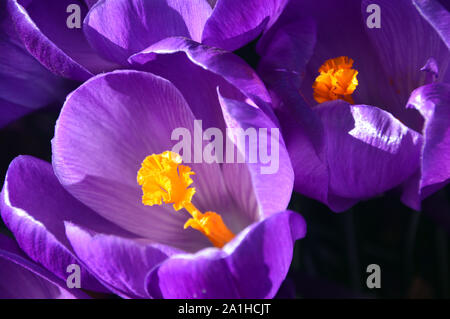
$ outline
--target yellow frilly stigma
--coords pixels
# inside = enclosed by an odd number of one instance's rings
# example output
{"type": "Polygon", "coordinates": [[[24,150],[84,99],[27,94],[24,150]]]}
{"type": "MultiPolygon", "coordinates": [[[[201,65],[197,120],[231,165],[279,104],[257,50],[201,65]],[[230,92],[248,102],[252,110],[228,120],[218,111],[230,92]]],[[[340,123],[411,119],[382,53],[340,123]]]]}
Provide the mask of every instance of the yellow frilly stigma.
{"type": "Polygon", "coordinates": [[[318,70],[320,74],[316,78],[312,86],[314,90],[314,99],[319,103],[339,99],[346,101],[352,104],[354,103],[352,95],[358,85],[357,75],[358,71],[352,68],[353,60],[345,56],[339,57],[327,60],[318,70]]]}
{"type": "Polygon", "coordinates": [[[192,217],[185,223],[184,228],[191,227],[199,231],[207,237],[215,246],[221,248],[236,236],[226,227],[221,216],[214,212],[201,213],[192,203],[192,198],[195,193],[195,188],[188,187],[194,182],[190,176],[195,174],[189,166],[181,165],[182,159],[180,155],[174,152],[166,151],[160,154],[153,154],[146,157],[142,163],[137,175],[137,182],[142,188],[143,194],[142,199],[142,203],[149,206],[167,204],[173,204],[173,208],[177,211],[183,208],[187,210],[192,217]]]}

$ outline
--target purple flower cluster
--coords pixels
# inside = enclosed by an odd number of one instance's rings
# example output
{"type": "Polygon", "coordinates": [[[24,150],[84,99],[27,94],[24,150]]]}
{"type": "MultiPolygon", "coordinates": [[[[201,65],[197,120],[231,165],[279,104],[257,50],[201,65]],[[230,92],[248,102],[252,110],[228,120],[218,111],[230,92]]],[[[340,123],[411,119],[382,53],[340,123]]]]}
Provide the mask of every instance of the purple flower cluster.
{"type": "MultiPolygon", "coordinates": [[[[405,204],[419,211],[422,200],[447,184],[450,179],[450,13],[438,0],[417,0],[377,1],[382,13],[381,29],[366,26],[367,8],[371,1],[243,0],[3,0],[0,5],[0,127],[38,108],[63,102],[52,142],[52,163],[24,155],[11,161],[0,196],[0,217],[16,239],[0,236],[0,298],[90,298],[85,292],[112,293],[124,298],[274,298],[290,267],[295,241],[306,236],[306,223],[300,214],[287,209],[293,190],[324,203],[337,212],[393,189],[405,204]],[[171,132],[180,127],[195,135],[195,120],[201,120],[205,128],[216,128],[225,133],[230,128],[280,129],[278,171],[269,175],[261,173],[262,160],[252,163],[196,162],[187,164],[195,172],[193,204],[200,212],[215,211],[234,235],[222,248],[212,244],[206,231],[183,227],[192,214],[185,201],[185,210],[174,211],[171,205],[143,205],[141,185],[135,179],[145,157],[171,150],[175,144],[171,132]],[[321,66],[338,57],[350,57],[357,72],[351,99],[332,98],[318,104],[314,91],[321,66]],[[260,59],[256,71],[234,52],[252,42],[260,59]],[[81,10],[82,28],[67,28],[67,6],[76,3],[81,10]],[[80,265],[82,290],[67,288],[68,265],[80,265]]],[[[330,96],[348,82],[344,75],[350,67],[332,61],[334,69],[325,69],[323,85],[331,78],[330,96]]],[[[167,175],[159,178],[167,184],[167,175]]]]}

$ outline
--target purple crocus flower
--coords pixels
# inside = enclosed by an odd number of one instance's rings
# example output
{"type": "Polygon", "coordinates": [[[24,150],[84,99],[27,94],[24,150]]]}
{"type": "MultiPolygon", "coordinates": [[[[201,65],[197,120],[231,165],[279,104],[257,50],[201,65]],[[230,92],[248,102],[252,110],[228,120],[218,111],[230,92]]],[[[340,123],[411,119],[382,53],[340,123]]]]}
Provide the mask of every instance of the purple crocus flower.
{"type": "Polygon", "coordinates": [[[324,202],[335,211],[345,210],[360,200],[372,197],[394,188],[402,190],[402,201],[418,211],[422,199],[447,184],[450,176],[450,67],[449,45],[450,13],[436,0],[420,0],[376,1],[378,8],[370,7],[372,1],[349,0],[345,1],[311,1],[293,0],[274,26],[262,37],[257,49],[261,56],[259,71],[277,101],[275,107],[295,171],[295,191],[324,202]],[[380,13],[378,17],[370,16],[378,9],[380,13]]]}
{"type": "Polygon", "coordinates": [[[31,54],[46,67],[54,73],[71,79],[84,81],[96,74],[129,65],[127,59],[132,55],[163,39],[178,36],[189,38],[197,42],[229,50],[233,50],[243,46],[255,38],[274,23],[285,6],[288,0],[269,1],[262,5],[259,0],[254,0],[243,2],[239,0],[221,0],[217,1],[197,0],[186,1],[180,0],[149,0],[85,1],[63,0],[58,1],[46,0],[8,0],[8,10],[20,38],[31,54]],[[67,21],[70,17],[71,9],[67,12],[69,5],[77,5],[80,10],[82,22],[81,28],[67,26],[67,21]]]}
{"type": "Polygon", "coordinates": [[[79,263],[83,270],[82,288],[98,291],[101,284],[122,297],[146,298],[270,298],[274,296],[287,273],[292,257],[294,241],[305,235],[305,222],[299,214],[286,210],[293,187],[293,171],[283,140],[270,135],[269,143],[280,143],[278,172],[263,176],[260,169],[265,163],[184,163],[196,173],[192,177],[195,194],[191,202],[201,212],[212,211],[221,216],[225,225],[235,236],[221,248],[214,247],[208,238],[193,227],[182,229],[191,216],[184,208],[177,212],[169,205],[146,206],[136,177],[146,156],[170,151],[176,142],[170,138],[174,129],[184,128],[195,136],[195,120],[201,120],[204,128],[216,128],[224,132],[226,128],[276,128],[270,114],[270,99],[264,86],[252,69],[231,53],[201,45],[185,38],[172,38],[163,43],[164,51],[158,53],[158,43],[129,60],[150,72],[123,70],[99,75],[87,81],[67,97],[56,126],[53,147],[53,165],[32,157],[24,156],[16,158],[9,167],[1,197],[1,213],[6,225],[12,232],[21,248],[33,259],[63,279],[67,263],[79,263]]]}
{"type": "Polygon", "coordinates": [[[81,291],[77,289],[72,290],[67,288],[66,283],[47,270],[33,262],[23,253],[12,239],[0,234],[0,299],[75,299],[86,299],[90,297],[81,291]]]}
{"type": "Polygon", "coordinates": [[[164,39],[172,37],[185,37],[208,45],[231,50],[241,47],[254,39],[274,23],[285,6],[288,0],[268,1],[263,5],[257,0],[243,2],[239,0],[221,0],[217,1],[199,0],[119,0],[115,1],[75,0],[9,0],[2,2],[0,22],[12,32],[0,32],[0,79],[9,84],[3,87],[0,96],[0,126],[32,110],[58,100],[68,92],[60,86],[65,85],[61,77],[77,81],[84,81],[96,74],[122,68],[130,68],[128,57],[164,39]],[[53,73],[45,72],[44,66],[53,73]]]}

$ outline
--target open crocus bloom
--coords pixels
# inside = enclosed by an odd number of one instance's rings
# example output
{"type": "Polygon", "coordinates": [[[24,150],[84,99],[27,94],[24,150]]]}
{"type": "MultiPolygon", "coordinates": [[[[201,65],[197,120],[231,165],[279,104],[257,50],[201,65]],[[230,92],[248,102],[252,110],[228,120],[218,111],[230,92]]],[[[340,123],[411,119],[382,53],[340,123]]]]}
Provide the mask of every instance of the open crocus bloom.
{"type": "Polygon", "coordinates": [[[216,128],[224,132],[230,127],[276,128],[269,114],[270,109],[268,94],[261,82],[251,69],[234,55],[192,43],[184,38],[171,43],[172,50],[159,55],[155,46],[136,56],[133,61],[154,73],[125,70],[99,75],[89,80],[68,96],[57,123],[53,143],[53,165],[31,157],[19,157],[10,164],[2,194],[2,217],[24,251],[60,277],[68,263],[79,263],[86,272],[81,284],[87,289],[96,290],[99,283],[123,297],[160,298],[269,298],[274,296],[287,272],[291,261],[294,241],[305,235],[305,223],[300,215],[286,210],[293,186],[293,172],[283,140],[269,136],[270,143],[279,143],[279,169],[273,174],[261,175],[262,162],[248,163],[182,163],[175,153],[168,153],[178,141],[170,139],[175,129],[184,128],[194,136],[200,119],[204,128],[216,128]],[[203,232],[198,229],[203,221],[189,212],[190,203],[201,213],[214,212],[222,218],[223,225],[206,225],[203,232]],[[219,238],[207,233],[224,227],[232,233],[219,244],[210,239],[219,238]],[[166,191],[163,202],[155,196],[155,185],[166,191]],[[195,194],[185,192],[187,186],[195,188],[195,194]],[[196,221],[187,223],[191,217],[196,221]]]}
{"type": "Polygon", "coordinates": [[[33,262],[22,252],[14,241],[4,235],[0,235],[0,299],[72,299],[77,298],[86,299],[90,297],[76,289],[72,291],[67,288],[66,283],[47,270],[38,265],[33,262]]]}
{"type": "Polygon", "coordinates": [[[420,209],[421,200],[448,183],[450,175],[450,79],[449,28],[450,14],[438,1],[428,0],[376,1],[380,11],[381,28],[369,28],[366,22],[373,19],[371,1],[350,0],[345,2],[296,0],[291,2],[274,26],[262,38],[257,49],[262,57],[258,70],[277,100],[275,106],[295,171],[295,190],[325,203],[335,211],[345,210],[360,200],[372,197],[397,187],[403,191],[402,200],[413,209],[420,209]]]}

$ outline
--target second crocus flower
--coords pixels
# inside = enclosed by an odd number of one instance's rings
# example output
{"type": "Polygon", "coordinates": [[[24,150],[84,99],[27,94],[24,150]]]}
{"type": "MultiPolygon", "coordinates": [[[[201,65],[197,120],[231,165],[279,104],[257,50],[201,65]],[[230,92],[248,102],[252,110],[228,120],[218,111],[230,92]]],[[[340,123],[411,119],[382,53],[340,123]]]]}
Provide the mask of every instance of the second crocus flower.
{"type": "Polygon", "coordinates": [[[276,99],[275,110],[279,118],[295,172],[295,190],[325,203],[336,212],[346,210],[360,200],[373,197],[393,188],[401,189],[403,202],[418,211],[422,199],[447,184],[450,176],[449,156],[450,152],[450,74],[448,66],[450,62],[448,28],[450,14],[438,1],[426,0],[376,1],[381,28],[372,27],[370,14],[374,11],[372,1],[351,0],[342,2],[293,0],[272,29],[264,35],[257,48],[262,57],[258,70],[276,99]]]}
{"type": "Polygon", "coordinates": [[[226,134],[226,128],[276,128],[270,109],[270,98],[261,81],[249,67],[233,54],[200,45],[182,37],[164,44],[165,52],[158,52],[158,46],[154,46],[135,56],[130,62],[140,64],[147,72],[125,70],[102,74],[89,80],[68,96],[57,123],[53,143],[53,165],[31,157],[19,157],[11,163],[2,192],[2,217],[24,251],[60,277],[68,263],[78,262],[85,271],[86,289],[101,290],[101,285],[123,297],[140,298],[272,298],[289,270],[295,240],[305,236],[305,222],[299,214],[286,210],[293,186],[293,172],[282,137],[269,136],[270,143],[279,143],[279,169],[271,175],[262,175],[260,170],[264,163],[185,163],[171,151],[176,142],[171,135],[176,128],[184,128],[194,136],[196,120],[202,120],[203,129],[217,128],[226,134]]]}

